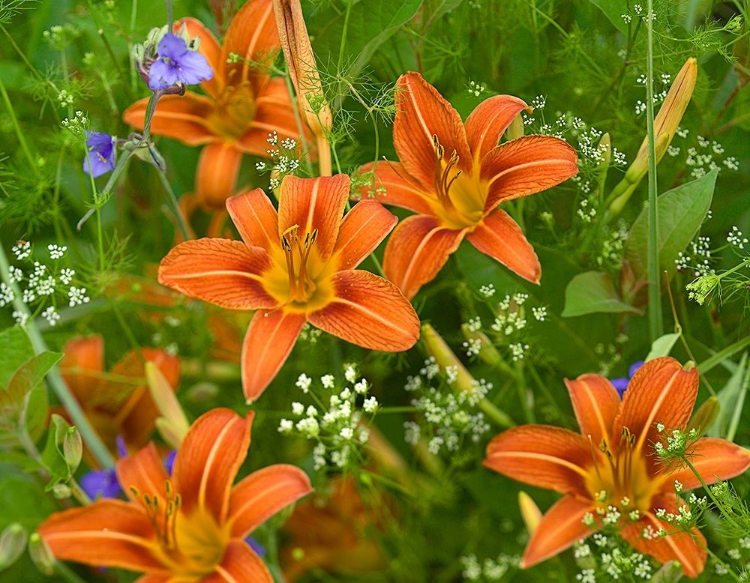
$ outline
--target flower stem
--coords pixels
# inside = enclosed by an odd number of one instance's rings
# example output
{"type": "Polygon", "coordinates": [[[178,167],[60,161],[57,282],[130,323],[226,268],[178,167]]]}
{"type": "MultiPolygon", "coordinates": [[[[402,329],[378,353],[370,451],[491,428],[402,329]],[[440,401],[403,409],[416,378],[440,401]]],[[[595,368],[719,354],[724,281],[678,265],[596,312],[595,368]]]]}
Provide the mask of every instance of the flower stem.
{"type": "Polygon", "coordinates": [[[649,281],[648,294],[648,306],[650,339],[652,343],[663,334],[663,328],[660,289],[658,241],[657,175],[654,126],[653,55],[653,0],[648,0],[647,5],[647,100],[648,164],[648,194],[649,198],[648,215],[648,277],[649,281]]]}
{"type": "Polygon", "coordinates": [[[2,80],[0,80],[0,94],[10,117],[13,127],[22,150],[28,161],[30,168],[38,178],[39,172],[36,162],[29,149],[28,145],[22,132],[17,119],[12,105],[2,80]]]}

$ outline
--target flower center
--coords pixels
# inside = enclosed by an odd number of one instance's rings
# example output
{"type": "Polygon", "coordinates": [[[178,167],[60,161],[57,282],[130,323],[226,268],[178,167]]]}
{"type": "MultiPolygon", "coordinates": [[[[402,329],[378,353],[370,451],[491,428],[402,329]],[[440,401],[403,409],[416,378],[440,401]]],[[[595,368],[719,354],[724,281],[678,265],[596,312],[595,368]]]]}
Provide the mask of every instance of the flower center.
{"type": "Polygon", "coordinates": [[[141,494],[135,487],[131,487],[131,491],[142,503],[155,532],[159,546],[158,559],[166,565],[175,576],[182,578],[196,578],[201,579],[213,572],[222,559],[229,540],[228,531],[219,527],[211,514],[204,509],[198,509],[188,516],[181,510],[181,497],[173,491],[171,481],[167,480],[165,485],[166,501],[155,495],[141,494]]]}
{"type": "Polygon", "coordinates": [[[652,499],[658,490],[658,483],[650,476],[645,458],[641,450],[635,448],[636,438],[627,428],[623,428],[618,448],[612,452],[605,439],[598,447],[600,453],[593,452],[595,462],[594,467],[595,471],[587,481],[587,486],[592,497],[597,503],[597,513],[601,516],[609,516],[616,521],[618,517],[612,517],[612,514],[632,515],[631,519],[639,516],[650,509],[652,499]]]}
{"type": "Polygon", "coordinates": [[[233,141],[244,135],[255,117],[256,107],[253,91],[248,82],[244,82],[238,86],[226,86],[216,100],[216,104],[207,121],[216,133],[233,141]]]}
{"type": "Polygon", "coordinates": [[[281,239],[281,246],[285,256],[287,266],[289,286],[289,296],[292,301],[300,303],[306,303],[315,291],[317,286],[308,272],[308,261],[311,250],[317,239],[318,233],[317,228],[305,235],[303,244],[298,235],[299,225],[294,225],[283,233],[281,239]],[[298,256],[298,263],[295,269],[295,250],[298,256]]]}
{"type": "Polygon", "coordinates": [[[475,226],[480,221],[483,214],[483,202],[482,197],[478,195],[478,187],[471,178],[455,168],[461,158],[454,149],[449,158],[445,159],[445,149],[439,142],[437,135],[433,135],[433,144],[436,160],[434,174],[434,184],[437,200],[439,205],[435,210],[445,224],[455,229],[461,229],[475,226]]]}

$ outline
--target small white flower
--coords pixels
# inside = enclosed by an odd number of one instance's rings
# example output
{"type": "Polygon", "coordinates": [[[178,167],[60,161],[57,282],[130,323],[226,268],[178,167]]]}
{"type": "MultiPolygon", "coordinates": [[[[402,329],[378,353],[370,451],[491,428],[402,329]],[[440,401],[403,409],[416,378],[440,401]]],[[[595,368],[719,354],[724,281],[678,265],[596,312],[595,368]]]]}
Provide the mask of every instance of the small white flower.
{"type": "Polygon", "coordinates": [[[12,303],[15,298],[15,295],[12,289],[4,283],[0,283],[0,307],[3,307],[8,304],[12,303]]]}
{"type": "Polygon", "coordinates": [[[48,247],[49,254],[51,259],[56,260],[62,258],[65,254],[67,250],[67,246],[59,246],[55,244],[49,244],[48,247]]]}
{"type": "Polygon", "coordinates": [[[345,371],[344,375],[347,381],[351,383],[356,382],[357,378],[357,371],[353,365],[345,365],[345,371]]]}
{"type": "Polygon", "coordinates": [[[339,433],[340,436],[345,439],[348,440],[352,439],[354,435],[354,430],[350,427],[343,427],[339,433]]]}
{"type": "Polygon", "coordinates": [[[31,246],[30,242],[26,241],[19,241],[16,245],[12,247],[12,251],[15,255],[18,260],[23,260],[29,257],[31,253],[31,246]]]}
{"type": "Polygon", "coordinates": [[[281,419],[280,424],[278,430],[279,433],[288,434],[292,432],[293,428],[293,421],[286,419],[281,419]]]}
{"type": "Polygon", "coordinates": [[[90,299],[86,294],[86,288],[78,288],[75,286],[71,286],[68,293],[69,303],[69,307],[74,307],[85,303],[89,303],[90,299]]]}
{"type": "Polygon", "coordinates": [[[293,402],[292,405],[292,413],[298,416],[302,416],[305,410],[304,405],[298,402],[293,402]]]}
{"type": "Polygon", "coordinates": [[[61,318],[59,314],[56,310],[54,306],[50,306],[43,311],[41,315],[46,319],[50,326],[54,327],[61,318]]]}
{"type": "Polygon", "coordinates": [[[359,394],[363,395],[367,393],[369,388],[366,380],[364,379],[361,380],[354,384],[354,391],[358,394],[359,394]]]}
{"type": "Polygon", "coordinates": [[[378,408],[378,401],[373,395],[365,400],[363,404],[363,408],[366,412],[371,413],[375,413],[378,408]]]}
{"type": "Polygon", "coordinates": [[[303,372],[298,378],[297,382],[295,383],[297,387],[301,389],[303,393],[307,394],[312,383],[312,379],[305,374],[303,372]]]}
{"type": "Polygon", "coordinates": [[[321,377],[321,382],[324,388],[327,389],[333,389],[335,385],[335,378],[332,374],[328,374],[321,377]]]}

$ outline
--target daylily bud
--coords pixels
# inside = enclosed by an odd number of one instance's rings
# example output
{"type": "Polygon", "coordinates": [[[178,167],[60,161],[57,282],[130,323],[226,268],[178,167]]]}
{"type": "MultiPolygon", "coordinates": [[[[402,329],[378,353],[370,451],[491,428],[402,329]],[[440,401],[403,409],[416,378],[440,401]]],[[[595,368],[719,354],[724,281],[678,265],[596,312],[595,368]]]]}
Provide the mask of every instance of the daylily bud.
{"type": "MultiPolygon", "coordinates": [[[[697,59],[690,57],[677,75],[654,121],[655,151],[656,164],[660,161],[666,152],[678,128],[694,90],[697,78],[697,59]]],[[[618,197],[609,208],[610,215],[614,215],[620,212],[640,181],[648,170],[648,135],[643,141],[637,155],[620,184],[613,191],[618,197]]]]}
{"type": "Polygon", "coordinates": [[[676,583],[682,579],[683,571],[682,565],[677,561],[671,561],[666,563],[655,573],[651,579],[652,583],[676,583]]]}
{"type": "Polygon", "coordinates": [[[49,576],[53,574],[56,560],[48,545],[38,533],[33,533],[29,538],[29,554],[32,560],[39,571],[45,575],[49,576]]]}
{"type": "Polygon", "coordinates": [[[603,191],[612,157],[612,152],[611,139],[609,134],[605,133],[601,138],[598,145],[598,148],[601,153],[602,158],[598,166],[597,173],[597,181],[599,185],[600,192],[603,196],[603,191]]]}
{"type": "Polygon", "coordinates": [[[714,423],[720,412],[720,402],[716,396],[710,396],[697,410],[689,422],[687,428],[688,431],[694,429],[698,431],[701,435],[705,434],[711,427],[714,423]]]}
{"type": "Polygon", "coordinates": [[[527,529],[530,535],[533,535],[540,522],[542,517],[542,513],[532,498],[525,491],[519,491],[518,498],[518,502],[522,518],[527,529]]]}
{"type": "Polygon", "coordinates": [[[508,141],[516,139],[520,137],[524,136],[524,122],[523,117],[519,114],[514,118],[506,131],[506,136],[508,141]]]}
{"type": "Polygon", "coordinates": [[[189,423],[175,395],[174,389],[167,380],[155,363],[148,361],[145,365],[147,383],[152,397],[161,415],[156,424],[166,442],[175,449],[179,449],[183,439],[189,428],[189,423]]]}
{"type": "Polygon", "coordinates": [[[453,367],[456,371],[456,377],[455,384],[461,391],[472,391],[475,383],[474,379],[441,337],[430,324],[423,324],[422,329],[422,339],[428,354],[436,359],[437,364],[443,369],[453,367]]]}
{"type": "Polygon", "coordinates": [[[63,483],[59,483],[52,486],[51,490],[54,497],[61,500],[66,500],[72,496],[72,492],[71,488],[67,485],[63,483]]]}
{"type": "Polygon", "coordinates": [[[480,341],[480,348],[478,356],[483,362],[492,366],[500,366],[503,362],[502,357],[486,334],[480,331],[471,331],[467,323],[461,325],[462,333],[467,340],[480,341]]]}
{"type": "Polygon", "coordinates": [[[19,558],[26,546],[28,540],[28,536],[26,531],[20,523],[13,523],[6,527],[0,536],[0,571],[10,566],[19,558]]]}
{"type": "Polygon", "coordinates": [[[69,427],[63,439],[63,457],[70,470],[71,474],[75,472],[81,462],[83,450],[83,445],[81,436],[76,427],[69,427]]]}
{"type": "Polygon", "coordinates": [[[289,71],[289,75],[295,89],[299,111],[317,139],[320,173],[323,177],[332,175],[330,146],[328,140],[328,135],[332,126],[333,120],[330,108],[323,91],[313,51],[311,46],[299,0],[272,0],[282,49],[289,71]]]}

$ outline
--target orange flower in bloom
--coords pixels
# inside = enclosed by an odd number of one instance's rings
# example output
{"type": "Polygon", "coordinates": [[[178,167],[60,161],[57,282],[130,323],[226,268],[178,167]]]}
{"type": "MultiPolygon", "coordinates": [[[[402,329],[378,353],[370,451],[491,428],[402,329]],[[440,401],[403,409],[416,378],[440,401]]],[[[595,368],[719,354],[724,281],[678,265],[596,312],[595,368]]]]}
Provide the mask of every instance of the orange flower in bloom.
{"type": "MultiPolygon", "coordinates": [[[[655,516],[659,508],[677,515],[680,504],[675,493],[674,481],[680,481],[685,491],[701,487],[700,481],[690,469],[661,466],[653,445],[663,440],[656,424],[661,424],[669,430],[684,429],[690,417],[698,392],[698,373],[696,369],[685,370],[673,357],[652,360],[639,369],[630,381],[623,400],[609,381],[598,375],[588,374],[566,383],[581,431],[580,435],[565,429],[541,425],[528,425],[510,429],[494,438],[488,446],[485,466],[524,483],[555,490],[565,495],[544,516],[531,537],[521,562],[522,567],[530,567],[562,551],[601,528],[605,520],[618,526],[622,537],[636,549],[663,562],[680,561],[686,575],[695,579],[702,571],[706,562],[705,539],[695,527],[690,533],[680,531],[664,537],[655,534],[662,529],[669,532],[675,529],[655,516]]],[[[750,466],[750,452],[726,440],[703,437],[690,446],[690,462],[707,484],[739,475],[750,466]]]]}
{"type": "Polygon", "coordinates": [[[201,416],[189,430],[176,457],[172,479],[165,471],[153,443],[136,454],[120,460],[116,467],[118,478],[129,497],[129,501],[111,499],[101,500],[85,507],[67,510],[53,515],[39,527],[38,532],[58,559],[79,562],[94,566],[116,567],[144,573],[141,583],[166,583],[173,580],[188,583],[230,581],[241,583],[274,582],[270,572],[244,539],[271,516],[311,491],[309,480],[303,470],[289,465],[274,465],[254,472],[232,487],[234,477],[245,459],[250,440],[252,413],[244,419],[229,409],[215,409],[201,416]]]}
{"type": "MultiPolygon", "coordinates": [[[[201,201],[211,209],[223,209],[225,200],[233,194],[243,152],[268,158],[268,133],[275,131],[280,139],[299,136],[291,100],[283,78],[269,78],[265,68],[257,63],[267,63],[280,46],[271,0],[249,0],[233,18],[222,45],[203,24],[192,18],[185,18],[175,24],[175,31],[184,25],[190,38],[200,37],[200,50],[214,71],[213,78],[200,84],[207,96],[187,91],[184,96],[168,95],[160,98],[152,120],[151,133],[177,139],[190,146],[205,145],[200,157],[196,178],[196,193],[201,201]],[[232,52],[240,57],[240,62],[227,62],[232,52]]],[[[142,99],[129,107],[124,114],[124,122],[143,130],[148,100],[142,99]]]]}
{"type": "Polygon", "coordinates": [[[116,452],[116,437],[121,434],[129,449],[139,449],[147,443],[153,431],[158,412],[146,385],[144,362],[154,362],[173,388],[179,384],[180,372],[180,360],[162,350],[143,348],[140,352],[130,351],[106,373],[104,369],[104,342],[102,336],[97,335],[85,338],[75,338],[67,342],[63,349],[64,357],[60,364],[61,373],[73,394],[79,402],[85,414],[110,451],[116,452]]]}
{"type": "Polygon", "coordinates": [[[403,351],[414,345],[419,335],[419,321],[410,303],[392,283],[365,271],[353,269],[373,251],[394,226],[396,218],[375,201],[361,201],[342,219],[350,184],[348,175],[311,179],[286,177],[281,184],[278,213],[261,188],[228,199],[227,209],[244,242],[221,239],[203,239],[184,242],[170,251],[160,265],[159,282],[190,296],[230,309],[257,310],[246,333],[242,349],[242,379],[244,392],[248,402],[255,400],[273,379],[290,353],[305,322],[364,348],[387,351],[403,351]]]}
{"type": "MultiPolygon", "coordinates": [[[[375,167],[375,186],[387,189],[383,203],[406,208],[419,214],[402,221],[391,236],[385,251],[384,273],[411,299],[422,285],[432,280],[465,237],[479,250],[500,262],[525,279],[537,283],[541,276],[541,268],[535,252],[514,220],[497,206],[502,202],[540,192],[577,174],[577,156],[573,148],[561,139],[547,136],[524,136],[498,146],[499,140],[514,118],[529,106],[516,97],[501,95],[487,99],[476,108],[464,124],[456,110],[419,73],[411,72],[400,77],[397,84],[394,145],[401,163],[378,163],[375,167]]],[[[362,170],[371,171],[374,164],[367,164],[362,170]]]]}

